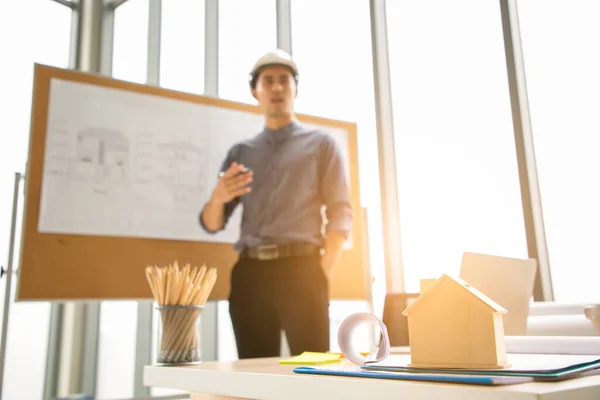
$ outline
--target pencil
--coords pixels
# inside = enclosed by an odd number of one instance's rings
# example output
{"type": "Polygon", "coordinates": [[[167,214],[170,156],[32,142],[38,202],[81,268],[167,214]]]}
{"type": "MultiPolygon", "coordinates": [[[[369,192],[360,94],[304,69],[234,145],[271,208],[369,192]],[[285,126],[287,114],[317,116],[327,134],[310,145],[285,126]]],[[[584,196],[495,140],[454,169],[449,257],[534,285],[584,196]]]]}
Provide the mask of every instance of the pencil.
{"type": "Polygon", "coordinates": [[[182,267],[176,262],[167,266],[146,266],[145,273],[153,298],[158,305],[161,312],[162,334],[159,362],[180,363],[199,360],[199,347],[196,322],[217,281],[218,276],[216,267],[209,267],[205,264],[200,267],[192,267],[189,263],[182,267]]]}

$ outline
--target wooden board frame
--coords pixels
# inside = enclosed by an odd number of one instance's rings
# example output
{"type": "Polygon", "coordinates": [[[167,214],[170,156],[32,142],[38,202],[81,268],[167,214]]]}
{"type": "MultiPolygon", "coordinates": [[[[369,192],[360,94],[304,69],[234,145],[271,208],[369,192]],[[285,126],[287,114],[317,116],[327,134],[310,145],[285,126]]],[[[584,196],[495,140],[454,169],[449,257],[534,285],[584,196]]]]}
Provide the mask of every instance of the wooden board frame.
{"type": "MultiPolygon", "coordinates": [[[[260,107],[209,97],[179,92],[162,88],[122,81],[76,71],[35,64],[30,136],[26,179],[18,286],[16,300],[21,301],[137,300],[150,299],[151,295],[143,269],[148,265],[166,265],[176,260],[180,263],[190,262],[194,265],[208,264],[218,266],[219,279],[209,299],[213,300],[227,300],[229,295],[230,272],[238,257],[231,244],[138,238],[55,234],[39,233],[38,227],[50,90],[50,83],[53,78],[154,95],[196,103],[262,114],[260,107]]],[[[296,117],[302,122],[311,123],[345,129],[348,133],[351,198],[355,216],[352,234],[352,249],[344,252],[336,273],[330,283],[330,299],[364,300],[368,291],[364,268],[369,264],[364,261],[362,211],[360,205],[360,197],[356,124],[300,114],[296,117]]]]}

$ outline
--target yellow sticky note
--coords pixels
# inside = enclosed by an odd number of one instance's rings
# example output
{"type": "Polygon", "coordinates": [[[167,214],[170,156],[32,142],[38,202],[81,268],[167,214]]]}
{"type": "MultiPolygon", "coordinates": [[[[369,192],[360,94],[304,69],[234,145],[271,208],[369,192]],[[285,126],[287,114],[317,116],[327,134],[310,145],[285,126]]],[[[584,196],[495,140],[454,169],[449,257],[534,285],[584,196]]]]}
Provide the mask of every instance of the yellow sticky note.
{"type": "Polygon", "coordinates": [[[280,360],[279,364],[301,364],[305,365],[326,364],[340,362],[341,359],[339,354],[311,352],[304,352],[297,356],[284,360],[280,360]]]}

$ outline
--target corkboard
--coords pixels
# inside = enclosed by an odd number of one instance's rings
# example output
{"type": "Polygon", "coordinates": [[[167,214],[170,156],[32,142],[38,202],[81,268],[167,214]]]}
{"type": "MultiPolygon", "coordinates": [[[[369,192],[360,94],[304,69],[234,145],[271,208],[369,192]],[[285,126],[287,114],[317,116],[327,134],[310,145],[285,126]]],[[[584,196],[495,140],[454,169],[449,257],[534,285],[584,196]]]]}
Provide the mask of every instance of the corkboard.
{"type": "MultiPolygon", "coordinates": [[[[158,240],[139,238],[95,236],[39,233],[38,228],[49,102],[50,83],[53,78],[148,94],[253,113],[262,113],[258,107],[209,97],[178,92],[150,86],[120,81],[109,78],[36,64],[35,69],[30,142],[25,187],[25,199],[17,296],[18,301],[120,300],[127,299],[150,299],[151,295],[143,269],[148,265],[165,265],[177,260],[181,263],[188,261],[195,265],[205,263],[218,267],[219,278],[210,299],[219,300],[228,298],[230,272],[237,258],[231,244],[209,243],[175,240],[158,240]]],[[[356,129],[355,124],[298,114],[299,121],[343,128],[348,132],[350,178],[352,203],[355,211],[355,221],[352,233],[353,248],[344,252],[337,274],[331,280],[331,299],[365,299],[367,294],[363,242],[363,224],[359,198],[358,163],[356,129]]]]}

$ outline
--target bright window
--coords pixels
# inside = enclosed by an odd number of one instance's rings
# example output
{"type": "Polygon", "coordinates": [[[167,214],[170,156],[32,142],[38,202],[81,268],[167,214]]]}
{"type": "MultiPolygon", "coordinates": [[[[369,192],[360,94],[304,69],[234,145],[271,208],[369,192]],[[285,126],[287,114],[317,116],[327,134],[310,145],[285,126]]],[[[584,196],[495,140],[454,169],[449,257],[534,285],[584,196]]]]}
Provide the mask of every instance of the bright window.
{"type": "Polygon", "coordinates": [[[525,0],[518,2],[529,102],[550,265],[555,300],[561,302],[598,302],[600,295],[597,285],[597,248],[600,242],[600,187],[599,183],[600,173],[600,117],[600,54],[597,50],[600,36],[600,2],[593,0],[525,0]]]}
{"type": "Polygon", "coordinates": [[[177,1],[162,1],[161,28],[160,71],[160,83],[162,87],[198,94],[202,94],[204,90],[205,26],[205,0],[179,0],[177,1]]]}
{"type": "Polygon", "coordinates": [[[112,76],[117,79],[140,83],[145,83],[146,79],[148,48],[148,29],[149,7],[149,0],[128,0],[115,10],[114,25],[112,76]]]}
{"type": "Polygon", "coordinates": [[[443,272],[458,274],[463,251],[469,251],[511,257],[527,258],[527,253],[506,68],[499,3],[479,0],[463,0],[450,2],[442,0],[404,1],[387,1],[387,18],[400,209],[401,237],[406,291],[419,292],[419,279],[439,276],[443,272]]]}
{"type": "MultiPolygon", "coordinates": [[[[371,270],[375,278],[374,295],[375,308],[380,314],[385,286],[385,271],[383,261],[380,197],[373,77],[369,1],[319,0],[293,0],[291,4],[293,56],[298,65],[300,76],[296,112],[357,123],[359,156],[358,162],[362,205],[368,208],[368,223],[371,270]]],[[[331,307],[332,335],[337,333],[336,325],[347,315],[357,311],[363,306],[352,302],[334,302],[331,307]]],[[[334,336],[331,342],[333,347],[337,346],[337,340],[334,336]]]]}
{"type": "MultiPolygon", "coordinates": [[[[3,194],[0,198],[0,262],[4,267],[7,260],[12,208],[14,172],[25,172],[30,130],[34,62],[64,68],[69,67],[72,13],[69,8],[49,0],[32,0],[27,2],[19,1],[3,2],[0,14],[0,46],[3,56],[0,66],[0,120],[2,133],[0,137],[0,186],[3,194]]],[[[48,339],[50,304],[45,302],[11,304],[3,385],[0,389],[5,399],[43,399],[44,378],[48,339]]],[[[13,265],[16,269],[19,263],[20,229],[24,199],[21,185],[17,218],[18,223],[13,265]]],[[[0,307],[4,307],[5,281],[5,277],[0,282],[0,307]]],[[[12,289],[14,294],[17,288],[15,283],[12,289]]]]}
{"type": "Polygon", "coordinates": [[[248,77],[251,69],[256,60],[265,53],[277,48],[276,0],[256,0],[252,1],[238,0],[219,0],[219,97],[230,100],[256,104],[256,100],[252,96],[249,88],[248,77]]]}

